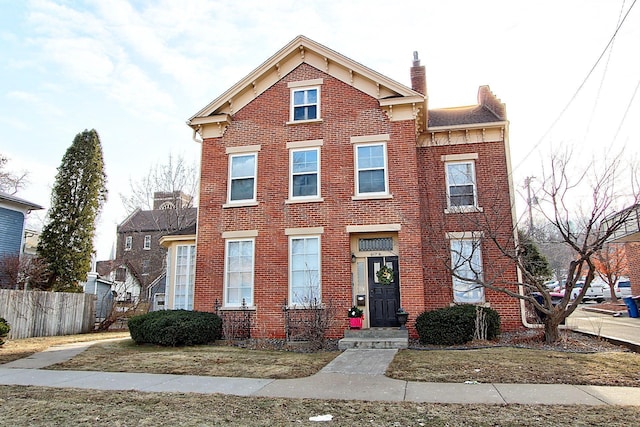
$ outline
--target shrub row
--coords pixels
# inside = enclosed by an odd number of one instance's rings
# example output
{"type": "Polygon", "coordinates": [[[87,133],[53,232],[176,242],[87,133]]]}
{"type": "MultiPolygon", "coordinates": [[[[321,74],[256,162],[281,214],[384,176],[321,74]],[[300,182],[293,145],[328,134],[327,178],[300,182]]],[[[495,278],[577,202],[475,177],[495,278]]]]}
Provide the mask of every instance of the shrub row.
{"type": "Polygon", "coordinates": [[[128,326],[132,339],[138,344],[146,343],[167,346],[184,346],[206,344],[221,338],[222,332],[222,322],[219,316],[213,313],[181,310],[163,310],[151,312],[129,319],[128,326]]]}
{"type": "Polygon", "coordinates": [[[476,310],[480,309],[484,316],[484,327],[486,327],[486,338],[490,340],[496,338],[500,332],[500,315],[493,309],[466,304],[463,304],[424,312],[416,318],[416,328],[421,343],[425,344],[440,345],[451,345],[462,344],[473,340],[476,329],[476,310]]]}

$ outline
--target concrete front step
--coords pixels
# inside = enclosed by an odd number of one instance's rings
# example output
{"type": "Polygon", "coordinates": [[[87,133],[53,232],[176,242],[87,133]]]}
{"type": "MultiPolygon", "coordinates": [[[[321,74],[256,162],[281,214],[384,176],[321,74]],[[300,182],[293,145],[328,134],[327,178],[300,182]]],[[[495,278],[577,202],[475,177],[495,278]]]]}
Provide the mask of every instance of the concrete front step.
{"type": "Polygon", "coordinates": [[[383,338],[346,337],[338,341],[338,347],[340,350],[355,349],[404,349],[408,348],[408,337],[402,338],[383,338]]]}
{"type": "Polygon", "coordinates": [[[408,338],[408,329],[401,330],[396,327],[394,328],[380,328],[358,329],[346,329],[344,332],[344,337],[347,338],[408,338]]]}

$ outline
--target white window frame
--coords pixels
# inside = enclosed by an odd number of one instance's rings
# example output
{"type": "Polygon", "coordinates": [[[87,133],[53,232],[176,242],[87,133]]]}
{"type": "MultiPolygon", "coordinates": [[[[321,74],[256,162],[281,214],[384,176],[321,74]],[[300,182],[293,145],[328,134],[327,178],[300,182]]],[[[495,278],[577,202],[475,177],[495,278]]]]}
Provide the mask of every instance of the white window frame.
{"type": "Polygon", "coordinates": [[[356,197],[365,198],[379,196],[389,196],[389,190],[387,145],[386,140],[382,142],[377,142],[354,144],[355,180],[355,191],[356,197]],[[368,192],[360,192],[360,171],[378,170],[383,169],[384,179],[384,188],[382,191],[368,192]],[[377,146],[381,146],[383,151],[383,167],[376,167],[360,168],[360,159],[358,153],[358,149],[366,147],[374,147],[377,146]]]}
{"type": "Polygon", "coordinates": [[[175,250],[175,269],[173,273],[174,279],[173,283],[172,302],[173,309],[193,310],[195,278],[195,254],[196,248],[195,244],[190,244],[186,245],[176,245],[175,250]],[[185,293],[184,295],[185,301],[178,304],[177,301],[177,292],[179,287],[184,289],[185,293]],[[179,255],[182,250],[187,250],[186,263],[184,264],[180,263],[181,259],[179,255]],[[185,268],[185,273],[180,272],[181,268],[185,268]]]}
{"type": "Polygon", "coordinates": [[[321,121],[321,89],[322,79],[317,79],[317,80],[289,83],[290,93],[290,121],[287,123],[304,123],[308,122],[321,121]],[[316,102],[314,103],[295,104],[295,92],[307,92],[312,90],[316,90],[316,102]],[[295,119],[295,107],[308,107],[310,106],[316,106],[316,117],[312,118],[299,119],[295,119]]]}
{"type": "Polygon", "coordinates": [[[448,162],[445,164],[446,170],[447,192],[447,201],[449,209],[461,209],[477,207],[478,206],[477,199],[477,184],[475,162],[472,160],[468,160],[464,161],[448,162]],[[456,185],[456,183],[450,183],[450,177],[449,168],[458,165],[469,165],[471,169],[471,182],[456,185]],[[472,204],[452,204],[451,188],[457,186],[462,187],[471,185],[473,190],[473,200],[472,204]]]}
{"type": "Polygon", "coordinates": [[[132,248],[132,236],[126,236],[125,239],[124,247],[124,251],[130,251],[132,248]]]}
{"type": "Polygon", "coordinates": [[[480,283],[482,282],[483,270],[481,240],[478,236],[468,235],[463,237],[457,236],[450,236],[450,257],[452,273],[453,301],[457,303],[480,304],[485,302],[485,297],[484,288],[480,283]],[[473,280],[465,280],[460,277],[467,277],[473,280]],[[459,244],[459,248],[454,246],[459,244]]]}
{"type": "Polygon", "coordinates": [[[143,249],[146,250],[150,250],[151,246],[151,235],[145,235],[144,238],[143,249]]]}
{"type": "Polygon", "coordinates": [[[320,156],[321,154],[320,147],[307,147],[301,148],[290,149],[289,162],[290,166],[289,183],[289,200],[303,200],[318,199],[320,198],[321,178],[321,161],[320,156]],[[315,194],[311,195],[300,195],[298,196],[294,195],[294,176],[311,175],[315,174],[316,175],[316,185],[315,194]],[[316,170],[312,172],[307,171],[303,172],[294,172],[294,157],[296,153],[305,152],[312,152],[313,150],[316,154],[316,170]]]}
{"type": "Polygon", "coordinates": [[[322,275],[321,236],[317,234],[304,235],[295,233],[289,236],[289,306],[293,307],[302,308],[314,306],[322,303],[322,275]],[[303,280],[309,280],[309,286],[297,286],[294,282],[294,273],[301,273],[299,269],[294,270],[294,259],[293,248],[295,240],[302,240],[306,241],[313,240],[317,240],[317,258],[315,261],[317,264],[317,270],[313,270],[313,273],[308,272],[311,270],[302,271],[303,280]],[[309,288],[304,292],[308,292],[308,296],[302,297],[293,290],[297,288],[309,288]],[[311,299],[316,299],[315,302],[311,299]]]}
{"type": "Polygon", "coordinates": [[[241,297],[235,302],[229,302],[230,273],[247,273],[246,271],[230,272],[230,244],[247,242],[251,242],[251,255],[250,278],[250,291],[249,300],[244,299],[247,306],[254,306],[255,278],[255,254],[256,238],[238,238],[234,239],[225,239],[225,246],[224,271],[224,300],[223,307],[241,307],[243,298],[241,297]]]}
{"type": "Polygon", "coordinates": [[[228,195],[227,199],[229,205],[234,205],[252,203],[256,203],[257,191],[257,179],[258,157],[258,152],[242,152],[229,155],[228,188],[228,195]],[[253,179],[253,188],[252,197],[249,199],[244,199],[232,200],[232,189],[234,180],[239,180],[241,179],[253,179]],[[242,157],[247,157],[252,155],[254,158],[254,166],[252,175],[233,177],[233,160],[242,157]]]}

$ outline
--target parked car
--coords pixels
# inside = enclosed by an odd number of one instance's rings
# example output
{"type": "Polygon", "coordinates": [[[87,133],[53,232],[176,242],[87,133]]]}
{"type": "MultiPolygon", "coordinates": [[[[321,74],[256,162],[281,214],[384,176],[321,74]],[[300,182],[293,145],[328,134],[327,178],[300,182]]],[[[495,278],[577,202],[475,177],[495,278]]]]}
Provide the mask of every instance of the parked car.
{"type": "Polygon", "coordinates": [[[621,298],[627,297],[631,296],[631,285],[629,280],[619,280],[614,286],[614,290],[616,297],[621,298]]]}
{"type": "MultiPolygon", "coordinates": [[[[582,301],[590,301],[603,302],[606,297],[605,291],[609,291],[608,287],[601,283],[597,282],[592,282],[585,294],[582,301]]],[[[578,295],[581,291],[585,284],[585,282],[580,281],[575,284],[573,289],[572,289],[570,298],[572,300],[576,299],[578,295]]],[[[561,289],[559,293],[564,296],[565,292],[565,289],[561,289]]]]}

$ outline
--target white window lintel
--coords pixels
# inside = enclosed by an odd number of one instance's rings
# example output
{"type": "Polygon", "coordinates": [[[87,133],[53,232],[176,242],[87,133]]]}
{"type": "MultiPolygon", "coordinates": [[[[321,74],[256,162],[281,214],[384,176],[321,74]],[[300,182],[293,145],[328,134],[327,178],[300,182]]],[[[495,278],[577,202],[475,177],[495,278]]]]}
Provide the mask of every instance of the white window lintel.
{"type": "Polygon", "coordinates": [[[238,230],[236,231],[227,231],[222,233],[222,238],[226,239],[247,238],[257,237],[258,235],[258,230],[238,230]]]}

